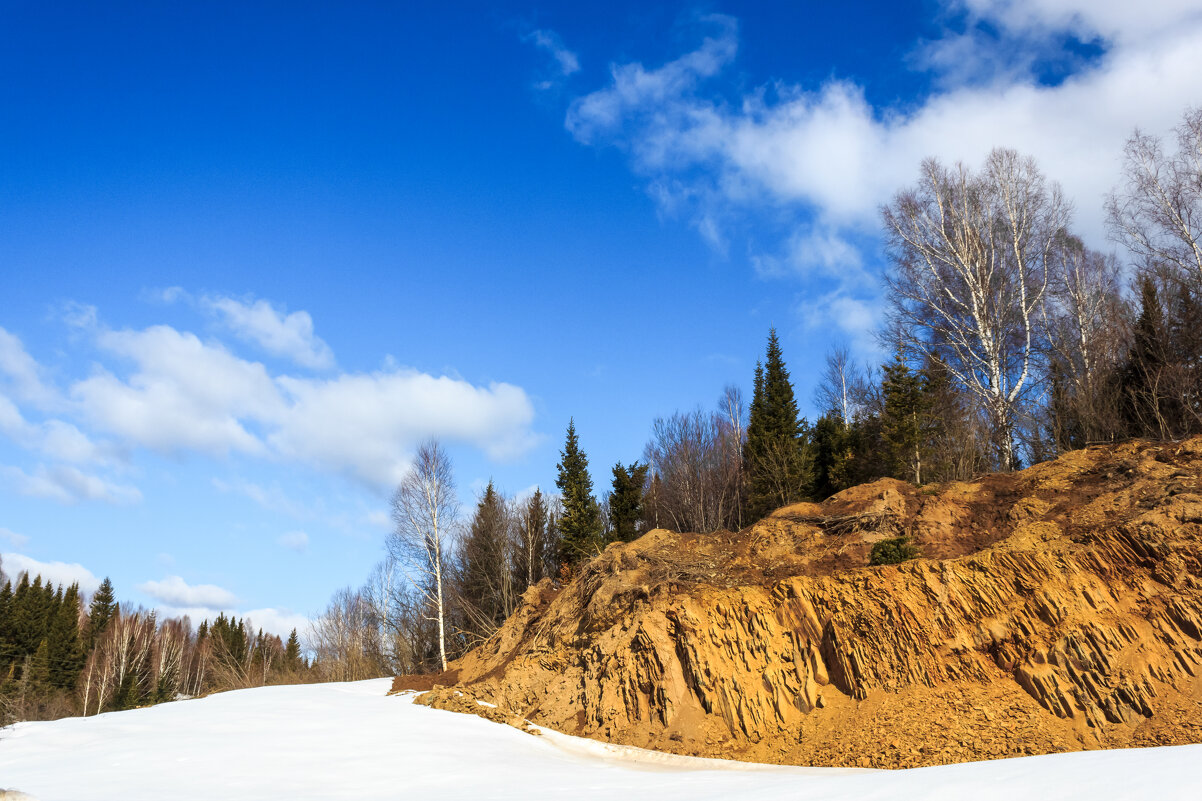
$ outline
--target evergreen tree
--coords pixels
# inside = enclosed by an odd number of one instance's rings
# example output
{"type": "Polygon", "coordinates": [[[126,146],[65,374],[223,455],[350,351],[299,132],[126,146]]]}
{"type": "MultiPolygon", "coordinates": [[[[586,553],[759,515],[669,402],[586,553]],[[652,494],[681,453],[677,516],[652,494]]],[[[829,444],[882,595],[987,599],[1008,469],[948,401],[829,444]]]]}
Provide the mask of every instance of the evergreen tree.
{"type": "Polygon", "coordinates": [[[63,595],[54,616],[49,623],[47,636],[50,670],[49,676],[50,684],[57,689],[68,690],[73,688],[84,664],[85,656],[79,630],[80,597],[78,584],[72,584],[63,595]]]}
{"type": "Polygon", "coordinates": [[[636,462],[625,468],[619,461],[613,468],[613,480],[612,489],[609,499],[609,516],[615,541],[629,542],[639,536],[638,525],[643,515],[643,492],[649,465],[636,462]]]}
{"type": "Polygon", "coordinates": [[[1138,436],[1166,437],[1168,433],[1165,424],[1168,413],[1160,384],[1168,362],[1169,338],[1163,310],[1155,280],[1145,274],[1140,281],[1140,311],[1135,327],[1132,345],[1123,378],[1125,401],[1125,415],[1131,432],[1138,436]]]}
{"type": "Polygon", "coordinates": [[[589,474],[587,455],[580,449],[573,419],[567,429],[565,444],[558,467],[558,475],[556,484],[561,493],[563,510],[558,522],[560,537],[560,558],[562,564],[573,564],[599,552],[602,546],[602,528],[599,506],[592,493],[592,480],[589,474]]]}
{"type": "Polygon", "coordinates": [[[284,660],[286,668],[291,670],[295,670],[301,668],[301,657],[299,640],[297,631],[294,627],[291,631],[286,644],[284,654],[284,660]]]}
{"type": "Polygon", "coordinates": [[[928,405],[920,375],[912,371],[899,352],[892,363],[882,367],[884,378],[882,383],[883,405],[881,420],[882,436],[887,450],[892,476],[922,484],[924,460],[927,450],[926,431],[929,424],[928,405]]]}
{"type": "Polygon", "coordinates": [[[811,493],[815,500],[823,500],[851,485],[850,474],[854,457],[852,449],[853,433],[851,426],[847,425],[838,410],[831,410],[818,419],[813,428],[813,485],[811,493]]]}
{"type": "Polygon", "coordinates": [[[86,646],[89,651],[94,647],[99,637],[115,614],[116,608],[115,596],[112,583],[107,576],[102,582],[93,597],[89,607],[86,635],[86,646]]]}
{"type": "Polygon", "coordinates": [[[800,417],[788,371],[785,367],[776,331],[770,329],[765,363],[757,365],[746,440],[743,456],[747,488],[745,520],[757,520],[779,507],[802,500],[812,481],[812,454],[807,423],[800,417]]]}
{"type": "Polygon", "coordinates": [[[462,598],[469,605],[472,619],[469,628],[485,637],[502,623],[512,608],[515,593],[510,583],[512,579],[508,519],[505,501],[490,480],[478,503],[463,546],[463,573],[461,591],[462,598]]]}
{"type": "Polygon", "coordinates": [[[5,580],[0,588],[0,676],[4,673],[15,649],[15,644],[12,640],[12,629],[11,622],[13,593],[11,581],[5,580]]]}
{"type": "Polygon", "coordinates": [[[514,562],[515,585],[520,588],[531,586],[549,574],[557,558],[556,543],[553,538],[554,528],[545,497],[537,487],[526,503],[519,509],[516,523],[517,539],[514,562]]]}

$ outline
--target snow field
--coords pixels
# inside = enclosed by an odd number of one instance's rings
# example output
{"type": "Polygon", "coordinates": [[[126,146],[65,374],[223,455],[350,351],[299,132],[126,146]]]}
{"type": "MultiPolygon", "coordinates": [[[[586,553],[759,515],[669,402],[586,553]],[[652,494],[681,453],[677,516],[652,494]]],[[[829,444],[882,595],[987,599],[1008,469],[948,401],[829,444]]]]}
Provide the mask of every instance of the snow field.
{"type": "Polygon", "coordinates": [[[343,684],[295,685],[231,692],[137,710],[49,722],[19,724],[0,731],[0,788],[19,790],[41,801],[109,801],[327,799],[604,799],[608,801],[743,801],[859,801],[908,799],[957,800],[1152,799],[1166,801],[1202,798],[1202,783],[1196,767],[1202,760],[1202,745],[1133,750],[1085,752],[899,771],[880,771],[768,766],[681,757],[602,743],[549,731],[537,737],[483,719],[414,705],[410,696],[386,696],[390,679],[343,684]]]}

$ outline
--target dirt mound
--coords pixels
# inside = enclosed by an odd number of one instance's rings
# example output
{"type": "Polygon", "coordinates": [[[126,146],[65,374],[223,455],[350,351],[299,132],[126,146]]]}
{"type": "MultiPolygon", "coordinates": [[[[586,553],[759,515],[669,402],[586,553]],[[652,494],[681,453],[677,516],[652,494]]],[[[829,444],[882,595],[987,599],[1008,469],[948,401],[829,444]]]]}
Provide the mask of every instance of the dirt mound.
{"type": "Polygon", "coordinates": [[[850,489],[822,503],[789,506],[742,532],[696,535],[657,530],[632,543],[612,545],[560,590],[545,582],[528,590],[521,607],[493,638],[455,663],[458,683],[428,695],[428,704],[464,709],[463,696],[496,705],[495,719],[523,718],[569,733],[679,753],[809,765],[908,767],[1033,753],[1202,741],[1202,438],[1171,444],[1134,443],[1079,451],[1018,473],[920,489],[892,479],[850,489]],[[867,567],[873,542],[910,533],[924,557],[895,566],[867,567]]]}

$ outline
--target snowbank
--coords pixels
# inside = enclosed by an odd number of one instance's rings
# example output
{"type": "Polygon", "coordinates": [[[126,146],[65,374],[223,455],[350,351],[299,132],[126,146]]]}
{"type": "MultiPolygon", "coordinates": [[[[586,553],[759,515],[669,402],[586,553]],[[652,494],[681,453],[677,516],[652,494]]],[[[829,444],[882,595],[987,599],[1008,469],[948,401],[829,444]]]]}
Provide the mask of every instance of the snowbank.
{"type": "Polygon", "coordinates": [[[704,799],[867,801],[874,799],[1092,799],[1198,799],[1197,765],[1202,758],[1202,746],[1064,754],[892,772],[763,766],[674,756],[593,742],[552,732],[536,737],[478,718],[413,705],[406,696],[386,696],[389,679],[355,683],[274,687],[234,692],[126,712],[43,723],[24,723],[0,731],[0,786],[20,790],[42,801],[152,801],[220,798],[224,801],[433,798],[458,799],[604,798],[608,801],[700,801],[704,799]]]}

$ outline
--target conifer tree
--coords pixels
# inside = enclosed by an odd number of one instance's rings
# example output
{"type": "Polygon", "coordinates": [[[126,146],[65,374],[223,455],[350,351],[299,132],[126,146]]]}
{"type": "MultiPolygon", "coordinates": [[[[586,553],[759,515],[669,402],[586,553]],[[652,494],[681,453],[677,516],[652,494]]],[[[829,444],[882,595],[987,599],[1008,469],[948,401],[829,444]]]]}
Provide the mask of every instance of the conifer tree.
{"type": "Polygon", "coordinates": [[[777,333],[773,327],[769,334],[765,363],[757,365],[744,454],[744,471],[747,483],[746,520],[755,521],[777,508],[803,499],[812,481],[812,455],[807,424],[800,416],[789,374],[785,367],[777,333]]]}
{"type": "Polygon", "coordinates": [[[287,668],[295,670],[300,668],[300,646],[297,631],[294,627],[288,638],[285,648],[284,660],[287,668]]]}
{"type": "Polygon", "coordinates": [[[920,375],[912,371],[898,351],[893,362],[882,367],[884,378],[882,383],[883,407],[881,418],[882,437],[888,451],[888,458],[893,476],[921,484],[926,450],[926,430],[928,426],[928,405],[920,375]]]}
{"type": "Polygon", "coordinates": [[[1133,434],[1163,438],[1167,437],[1165,403],[1160,386],[1168,358],[1169,345],[1163,307],[1156,284],[1150,276],[1144,275],[1140,283],[1140,312],[1135,325],[1133,343],[1123,378],[1126,398],[1125,410],[1129,426],[1133,434]]]}
{"type": "Polygon", "coordinates": [[[564,449],[561,453],[556,484],[561,493],[563,510],[558,522],[560,537],[560,556],[562,564],[572,564],[600,552],[602,531],[599,506],[592,493],[592,480],[589,474],[587,455],[580,449],[573,418],[567,429],[564,449]]]}
{"type": "Polygon", "coordinates": [[[850,486],[849,473],[853,456],[851,452],[852,428],[844,422],[839,410],[830,410],[817,420],[813,428],[813,487],[811,493],[815,500],[822,500],[850,486]]]}
{"type": "Polygon", "coordinates": [[[47,641],[48,645],[50,670],[49,674],[50,684],[57,689],[69,690],[73,688],[83,666],[85,656],[78,626],[80,608],[79,589],[78,584],[72,584],[64,594],[48,627],[47,641]]]}
{"type": "Polygon", "coordinates": [[[537,488],[529,500],[518,510],[516,523],[517,545],[514,562],[514,574],[518,588],[531,586],[548,575],[549,567],[557,560],[556,545],[554,538],[554,523],[544,495],[537,488]]]}
{"type": "Polygon", "coordinates": [[[619,462],[613,467],[613,480],[612,489],[609,499],[609,514],[614,541],[632,542],[639,534],[637,527],[643,516],[643,491],[646,480],[649,464],[635,462],[628,466],[624,466],[619,462]]]}
{"type": "Polygon", "coordinates": [[[89,607],[86,637],[86,644],[89,651],[94,647],[100,635],[113,617],[116,610],[115,596],[111,580],[107,576],[102,582],[93,597],[89,607]]]}
{"type": "Polygon", "coordinates": [[[487,636],[500,625],[512,610],[516,597],[512,583],[508,518],[504,500],[490,480],[477,505],[463,547],[463,578],[460,597],[467,603],[471,629],[483,636],[487,636]]]}

